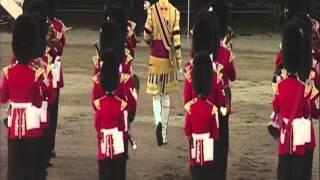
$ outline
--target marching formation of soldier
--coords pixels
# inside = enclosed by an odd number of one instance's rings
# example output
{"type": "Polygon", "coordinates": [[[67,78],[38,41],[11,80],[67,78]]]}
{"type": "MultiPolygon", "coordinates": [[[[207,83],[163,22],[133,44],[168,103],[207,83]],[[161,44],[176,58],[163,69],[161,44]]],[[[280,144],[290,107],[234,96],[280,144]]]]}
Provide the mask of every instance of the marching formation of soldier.
{"type": "MultiPolygon", "coordinates": [[[[215,0],[199,9],[195,15],[192,30],[192,43],[189,60],[182,66],[180,34],[180,12],[167,0],[160,0],[154,4],[146,3],[147,18],[145,23],[143,39],[150,48],[146,92],[152,96],[156,141],[159,146],[168,144],[168,128],[170,113],[170,98],[173,93],[178,93],[185,109],[184,132],[188,141],[191,179],[196,180],[227,180],[227,171],[229,144],[229,116],[232,112],[230,81],[236,80],[236,71],[234,63],[235,56],[232,50],[231,37],[233,33],[228,22],[229,10],[225,1],[215,0]],[[185,77],[183,96],[179,94],[178,73],[183,73],[185,77]]],[[[64,34],[67,29],[63,23],[55,17],[53,0],[25,0],[22,6],[23,14],[16,18],[12,35],[12,45],[13,57],[10,65],[3,68],[3,73],[1,77],[0,96],[1,103],[9,103],[7,123],[8,131],[8,180],[45,180],[47,175],[46,168],[51,165],[50,158],[55,157],[55,139],[60,89],[64,86],[61,59],[65,42],[64,34]]],[[[287,21],[284,29],[280,51],[276,59],[275,72],[272,86],[274,90],[273,111],[268,127],[269,132],[278,142],[278,180],[311,180],[313,153],[315,146],[315,132],[311,121],[320,117],[320,74],[319,69],[320,51],[317,47],[320,25],[306,13],[293,8],[286,12],[287,21]]],[[[107,0],[104,9],[103,22],[100,28],[99,39],[95,45],[97,54],[92,58],[93,67],[92,86],[92,106],[94,110],[94,127],[96,131],[97,145],[98,172],[100,180],[126,180],[126,168],[130,143],[135,151],[137,146],[132,135],[131,124],[135,120],[139,90],[139,79],[134,73],[132,63],[135,58],[137,39],[135,32],[135,23],[130,21],[121,1],[107,0]]]]}

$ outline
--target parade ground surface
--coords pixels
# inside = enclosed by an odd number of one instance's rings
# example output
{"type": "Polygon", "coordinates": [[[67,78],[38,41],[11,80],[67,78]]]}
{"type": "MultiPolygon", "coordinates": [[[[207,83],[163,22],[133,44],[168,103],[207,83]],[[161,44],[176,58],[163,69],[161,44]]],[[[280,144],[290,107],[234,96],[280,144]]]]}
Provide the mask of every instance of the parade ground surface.
{"type": "MultiPolygon", "coordinates": [[[[266,128],[271,112],[272,91],[271,86],[274,59],[279,48],[280,36],[272,33],[255,33],[236,36],[234,40],[234,51],[237,57],[235,61],[238,74],[236,82],[232,83],[233,101],[233,112],[230,118],[230,147],[228,169],[228,180],[275,180],[277,164],[277,143],[268,133],[266,128]]],[[[67,45],[62,58],[65,77],[65,86],[60,95],[60,102],[56,149],[57,157],[53,161],[54,167],[48,169],[48,180],[98,180],[97,159],[96,155],[97,147],[95,130],[93,126],[93,110],[91,104],[91,96],[93,65],[91,59],[95,52],[93,42],[98,38],[98,30],[75,28],[67,34],[67,45]]],[[[130,149],[130,158],[127,165],[127,180],[184,180],[190,179],[188,168],[188,145],[182,129],[184,122],[184,111],[177,94],[172,94],[172,107],[169,125],[169,145],[159,148],[156,143],[151,96],[145,94],[149,48],[143,43],[138,43],[135,60],[133,64],[134,71],[141,79],[141,88],[137,115],[131,131],[137,142],[138,146],[137,152],[130,149]]],[[[1,122],[1,133],[0,180],[5,179],[6,167],[6,132],[1,122]]],[[[1,47],[2,64],[8,64],[11,53],[11,37],[9,33],[3,33],[1,47]]],[[[318,143],[314,155],[313,180],[319,179],[319,149],[318,143]]],[[[183,57],[184,63],[189,59],[189,47],[186,42],[186,37],[183,37],[184,52],[183,57]]],[[[180,92],[183,92],[184,77],[180,74],[180,92]]],[[[317,137],[319,143],[319,122],[315,121],[315,125],[317,137]]],[[[4,113],[2,108],[2,118],[4,113]]]]}

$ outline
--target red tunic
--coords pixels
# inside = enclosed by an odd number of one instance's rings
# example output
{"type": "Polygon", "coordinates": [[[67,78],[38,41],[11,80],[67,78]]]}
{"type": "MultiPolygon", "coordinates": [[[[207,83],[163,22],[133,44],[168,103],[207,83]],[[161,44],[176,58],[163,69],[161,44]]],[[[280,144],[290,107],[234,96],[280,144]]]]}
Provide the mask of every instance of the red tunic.
{"type": "Polygon", "coordinates": [[[276,114],[279,113],[282,118],[282,122],[280,124],[280,129],[285,131],[285,138],[283,144],[279,141],[278,151],[280,155],[287,154],[296,154],[300,155],[304,154],[305,150],[305,146],[297,146],[294,152],[292,146],[292,120],[297,118],[301,118],[303,117],[308,118],[310,114],[309,101],[304,95],[305,91],[305,85],[301,82],[294,76],[290,76],[278,83],[277,88],[277,92],[274,97],[273,102],[273,109],[276,114]],[[288,124],[285,123],[284,118],[289,119],[288,124]]]}
{"type": "MultiPolygon", "coordinates": [[[[189,102],[185,106],[187,111],[185,119],[184,131],[189,140],[193,139],[192,138],[192,134],[198,134],[209,133],[211,138],[212,138],[217,141],[219,134],[218,129],[217,108],[207,99],[201,99],[196,97],[189,102]]],[[[190,163],[191,165],[195,165],[196,163],[194,159],[193,159],[190,154],[190,163]]]]}
{"type": "MultiPolygon", "coordinates": [[[[37,107],[41,107],[42,99],[40,91],[40,85],[41,83],[37,72],[32,69],[30,65],[22,64],[15,64],[4,68],[3,71],[4,72],[1,78],[0,93],[0,97],[1,103],[6,103],[10,100],[10,103],[31,103],[37,107]]],[[[42,132],[41,128],[29,130],[26,129],[26,125],[25,118],[22,118],[22,116],[17,116],[13,109],[13,113],[11,126],[8,131],[8,135],[9,139],[30,138],[38,137],[42,136],[42,132]]]]}
{"type": "Polygon", "coordinates": [[[41,122],[41,127],[44,129],[48,129],[49,127],[50,115],[49,117],[50,110],[50,106],[55,100],[56,96],[56,92],[53,87],[52,82],[53,78],[52,73],[50,69],[50,67],[47,62],[48,59],[46,55],[43,55],[42,58],[39,58],[35,60],[31,63],[32,67],[40,73],[41,73],[41,76],[39,77],[41,84],[41,91],[42,101],[48,103],[47,110],[47,122],[41,122]]]}
{"type": "MultiPolygon", "coordinates": [[[[213,66],[214,66],[214,70],[212,88],[211,92],[208,98],[210,101],[220,109],[222,107],[226,107],[226,97],[224,91],[224,85],[222,77],[222,72],[221,74],[219,66],[214,63],[213,66]]],[[[184,103],[186,103],[190,101],[197,96],[192,87],[192,78],[191,80],[192,74],[193,60],[189,60],[185,66],[184,71],[186,79],[185,81],[184,92],[184,103]]]]}
{"type": "MultiPolygon", "coordinates": [[[[102,88],[99,81],[100,77],[100,73],[99,73],[92,77],[93,82],[92,95],[92,104],[95,111],[96,109],[96,108],[94,104],[95,100],[99,99],[100,98],[105,96],[106,94],[106,93],[102,88]]],[[[124,89],[124,85],[120,83],[120,85],[116,88],[115,93],[116,96],[122,99],[126,100],[126,97],[124,89]]]]}
{"type": "MultiPolygon", "coordinates": [[[[105,158],[101,152],[100,141],[101,143],[101,137],[100,130],[103,129],[107,129],[118,128],[118,130],[124,132],[124,135],[125,133],[125,123],[124,112],[126,108],[126,104],[127,105],[125,101],[116,96],[112,95],[113,96],[104,96],[96,101],[95,100],[95,105],[97,110],[95,114],[94,124],[97,132],[98,146],[98,151],[97,155],[99,160],[104,160],[105,158]]],[[[124,136],[124,140],[127,139],[127,135],[125,135],[124,136]]],[[[124,152],[123,154],[117,155],[120,156],[124,156],[124,152]]]]}
{"type": "Polygon", "coordinates": [[[233,55],[231,50],[228,47],[221,43],[218,53],[216,61],[217,62],[223,66],[222,72],[223,76],[222,75],[224,82],[225,86],[229,86],[229,81],[234,81],[236,78],[236,72],[233,60],[234,59],[234,55],[233,55]]]}

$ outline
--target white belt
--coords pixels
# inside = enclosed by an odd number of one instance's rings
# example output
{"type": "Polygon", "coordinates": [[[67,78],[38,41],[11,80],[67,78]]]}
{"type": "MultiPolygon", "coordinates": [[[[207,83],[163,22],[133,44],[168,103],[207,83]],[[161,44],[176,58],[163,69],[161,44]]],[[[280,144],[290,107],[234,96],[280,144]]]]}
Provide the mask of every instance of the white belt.
{"type": "Polygon", "coordinates": [[[204,133],[202,134],[192,134],[193,143],[193,147],[191,149],[191,157],[198,163],[202,165],[204,162],[213,161],[214,159],[214,142],[213,138],[210,138],[210,133],[204,133]]]}
{"type": "Polygon", "coordinates": [[[42,101],[41,112],[40,119],[41,123],[47,123],[48,122],[47,117],[48,102],[46,101],[42,101]]]}
{"type": "Polygon", "coordinates": [[[52,84],[53,82],[53,88],[57,88],[57,84],[60,80],[61,66],[60,58],[58,55],[55,60],[54,64],[51,64],[53,79],[52,84]]]}
{"type": "Polygon", "coordinates": [[[117,155],[125,152],[124,147],[123,132],[118,130],[118,128],[113,128],[111,129],[104,129],[100,130],[100,131],[102,138],[100,144],[101,149],[101,153],[107,157],[112,159],[114,155],[117,155]]]}
{"type": "MultiPolygon", "coordinates": [[[[14,116],[13,112],[14,113],[19,113],[14,110],[21,109],[25,112],[24,117],[25,115],[26,125],[26,129],[29,130],[36,129],[40,128],[40,121],[41,113],[41,109],[38,108],[32,105],[32,103],[16,103],[12,102],[11,104],[10,102],[11,107],[10,116],[9,114],[8,122],[8,126],[11,127],[12,123],[12,119],[14,116]]],[[[21,117],[21,114],[17,114],[16,116],[21,117]]]]}
{"type": "Polygon", "coordinates": [[[308,119],[302,118],[298,118],[300,119],[294,119],[292,123],[293,144],[294,147],[297,146],[305,145],[305,143],[310,143],[311,141],[311,121],[308,119]]]}

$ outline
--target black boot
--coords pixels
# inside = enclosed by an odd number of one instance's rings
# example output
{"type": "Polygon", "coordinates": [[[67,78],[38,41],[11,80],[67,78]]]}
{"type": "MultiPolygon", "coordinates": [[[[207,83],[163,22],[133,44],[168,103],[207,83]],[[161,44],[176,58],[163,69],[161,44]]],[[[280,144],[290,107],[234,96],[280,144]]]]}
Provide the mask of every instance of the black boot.
{"type": "Polygon", "coordinates": [[[162,146],[163,144],[162,129],[162,123],[158,123],[156,130],[156,135],[158,146],[162,146]]]}

